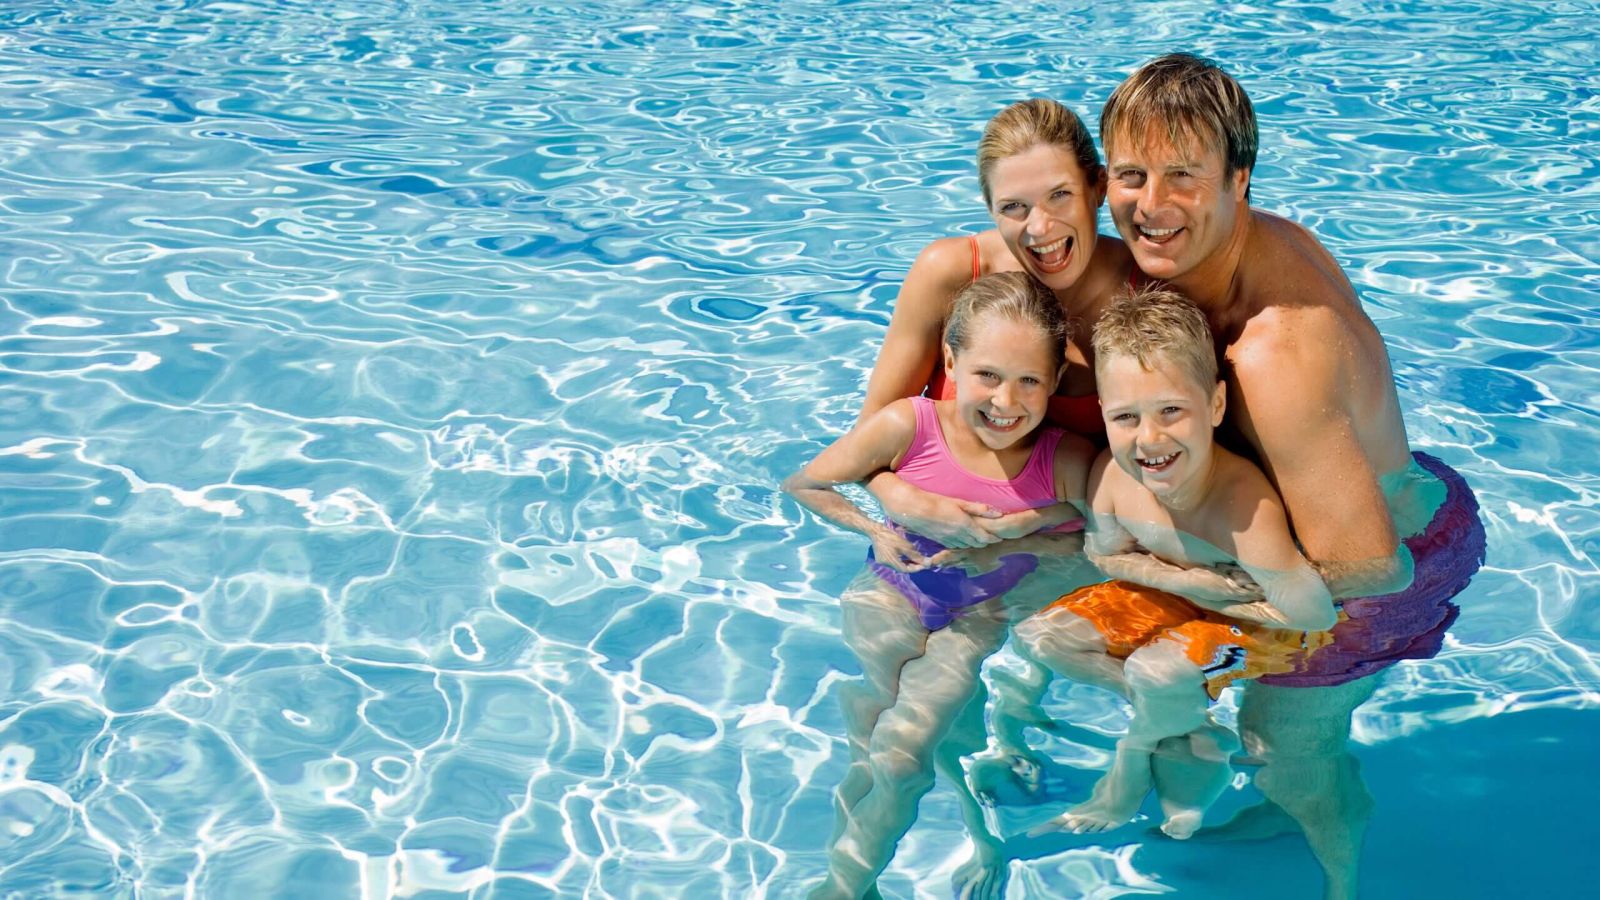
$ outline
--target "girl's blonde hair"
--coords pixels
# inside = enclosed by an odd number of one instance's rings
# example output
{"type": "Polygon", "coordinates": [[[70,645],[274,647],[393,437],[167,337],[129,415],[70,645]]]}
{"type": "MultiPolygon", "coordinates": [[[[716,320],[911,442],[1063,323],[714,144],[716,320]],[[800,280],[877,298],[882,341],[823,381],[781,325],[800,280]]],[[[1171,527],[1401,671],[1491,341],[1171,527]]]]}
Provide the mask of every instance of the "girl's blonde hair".
{"type": "Polygon", "coordinates": [[[944,327],[943,342],[958,354],[970,344],[975,324],[981,318],[996,315],[1037,328],[1050,342],[1052,353],[1057,365],[1065,361],[1066,344],[1070,336],[1070,324],[1060,304],[1051,291],[1026,274],[1019,272],[1003,272],[984,276],[969,284],[956,295],[952,311],[944,327]]]}

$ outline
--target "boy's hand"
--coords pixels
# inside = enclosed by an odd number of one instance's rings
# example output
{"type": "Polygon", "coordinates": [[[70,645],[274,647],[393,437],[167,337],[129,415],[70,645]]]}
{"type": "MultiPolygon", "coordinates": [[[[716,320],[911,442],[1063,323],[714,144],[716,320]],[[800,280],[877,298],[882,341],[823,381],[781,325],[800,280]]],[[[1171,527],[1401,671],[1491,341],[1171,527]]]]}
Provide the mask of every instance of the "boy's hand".
{"type": "Polygon", "coordinates": [[[870,532],[874,555],[878,562],[899,571],[910,573],[924,570],[931,565],[930,559],[922,554],[904,534],[892,527],[879,525],[870,532]]]}

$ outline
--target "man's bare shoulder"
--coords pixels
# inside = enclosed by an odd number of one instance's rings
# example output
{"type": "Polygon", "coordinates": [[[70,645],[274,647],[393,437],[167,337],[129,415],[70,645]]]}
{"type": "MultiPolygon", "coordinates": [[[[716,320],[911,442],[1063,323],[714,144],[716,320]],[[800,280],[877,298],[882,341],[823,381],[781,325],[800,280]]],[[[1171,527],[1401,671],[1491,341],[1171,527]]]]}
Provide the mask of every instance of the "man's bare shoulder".
{"type": "Polygon", "coordinates": [[[1354,290],[1333,256],[1309,230],[1286,218],[1251,208],[1252,224],[1250,239],[1239,274],[1239,285],[1249,306],[1331,306],[1344,310],[1358,309],[1354,290]]]}

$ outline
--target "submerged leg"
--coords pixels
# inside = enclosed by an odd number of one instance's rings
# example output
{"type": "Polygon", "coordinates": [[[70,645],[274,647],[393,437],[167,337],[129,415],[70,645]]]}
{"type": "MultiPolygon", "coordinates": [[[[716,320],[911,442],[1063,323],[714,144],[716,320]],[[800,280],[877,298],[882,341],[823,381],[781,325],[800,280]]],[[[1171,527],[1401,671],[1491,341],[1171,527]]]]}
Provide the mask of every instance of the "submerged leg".
{"type": "Polygon", "coordinates": [[[841,689],[840,696],[851,761],[835,793],[835,822],[827,845],[830,849],[847,824],[851,808],[871,789],[871,771],[867,761],[870,736],[881,714],[895,702],[903,664],[923,653],[928,634],[908,602],[866,569],[849,585],[841,597],[843,637],[862,665],[862,679],[841,689]]]}
{"type": "Polygon", "coordinates": [[[1214,839],[1267,837],[1282,833],[1292,823],[1302,830],[1325,875],[1325,898],[1355,897],[1361,845],[1374,803],[1361,778],[1359,764],[1347,747],[1353,711],[1374,692],[1378,675],[1332,687],[1290,688],[1251,683],[1246,688],[1241,702],[1239,722],[1246,749],[1263,763],[1254,781],[1267,800],[1262,806],[1246,810],[1219,827],[1201,830],[1200,836],[1214,839]]]}
{"type": "Polygon", "coordinates": [[[1078,833],[1094,833],[1118,827],[1130,820],[1154,785],[1151,756],[1163,739],[1186,735],[1206,724],[1207,701],[1202,670],[1187,658],[1181,646],[1171,641],[1158,641],[1136,650],[1129,658],[1124,671],[1134,713],[1127,736],[1119,741],[1113,766],[1095,786],[1089,799],[1035,830],[1066,830],[1078,833]]]}
{"type": "Polygon", "coordinates": [[[870,774],[871,786],[850,810],[843,831],[831,849],[828,879],[812,893],[813,897],[860,897],[889,863],[899,841],[914,821],[917,805],[934,783],[936,749],[977,692],[979,667],[1004,642],[1005,623],[976,609],[947,628],[929,635],[925,653],[902,666],[895,703],[880,715],[868,741],[866,763],[870,774]]]}

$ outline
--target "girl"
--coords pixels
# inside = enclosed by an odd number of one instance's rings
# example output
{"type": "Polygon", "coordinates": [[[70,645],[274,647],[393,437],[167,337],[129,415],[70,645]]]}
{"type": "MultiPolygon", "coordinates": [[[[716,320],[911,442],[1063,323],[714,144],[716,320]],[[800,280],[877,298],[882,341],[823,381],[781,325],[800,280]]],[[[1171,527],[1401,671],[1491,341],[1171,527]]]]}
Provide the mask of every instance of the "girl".
{"type": "MultiPolygon", "coordinates": [[[[1058,300],[1026,274],[1006,273],[982,277],[959,293],[943,334],[944,376],[954,389],[953,399],[905,398],[889,404],[863,420],[783,484],[801,504],[836,524],[866,534],[873,544],[869,568],[844,595],[846,630],[871,637],[859,646],[868,684],[844,700],[853,743],[852,766],[839,790],[839,826],[830,853],[830,873],[818,896],[860,896],[870,888],[915,816],[917,801],[933,786],[935,766],[960,777],[953,760],[935,760],[935,749],[976,693],[980,663],[1003,643],[1011,614],[1004,596],[1038,566],[1036,553],[1073,554],[1081,548],[1082,515],[1043,532],[979,548],[949,549],[889,522],[877,522],[832,488],[887,470],[925,491],[1013,513],[1073,502],[1080,510],[1093,447],[1087,440],[1043,423],[1064,368],[1067,324],[1058,300]],[[911,698],[901,694],[900,683],[918,684],[911,698]]],[[[994,863],[999,849],[977,831],[981,879],[1004,879],[994,863]]],[[[968,792],[962,802],[977,812],[968,792]]]]}

